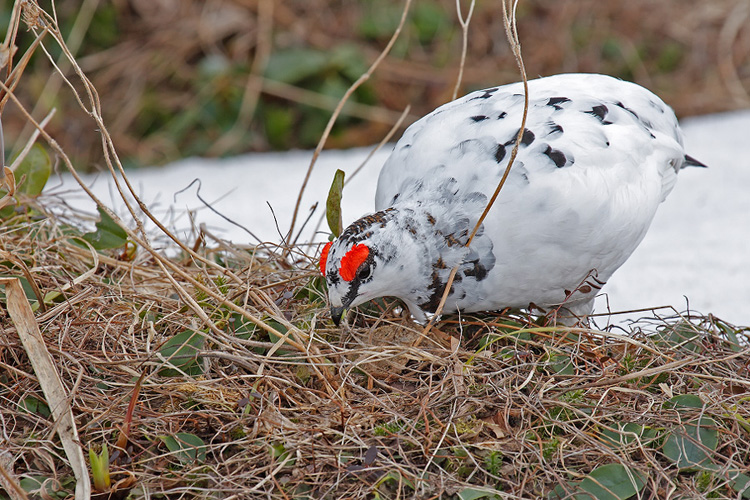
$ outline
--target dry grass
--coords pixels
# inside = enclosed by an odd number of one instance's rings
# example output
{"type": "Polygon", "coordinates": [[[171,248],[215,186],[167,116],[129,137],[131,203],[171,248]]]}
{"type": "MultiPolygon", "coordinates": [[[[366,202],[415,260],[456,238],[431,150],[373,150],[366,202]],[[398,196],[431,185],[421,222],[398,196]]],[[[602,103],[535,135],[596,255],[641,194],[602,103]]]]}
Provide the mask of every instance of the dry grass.
{"type": "MultiPolygon", "coordinates": [[[[128,247],[98,251],[76,243],[86,219],[52,198],[20,199],[15,214],[2,221],[0,275],[21,279],[34,310],[31,325],[39,328],[53,371],[59,374],[82,450],[109,445],[113,480],[120,480],[111,498],[303,498],[528,498],[549,496],[556,486],[561,497],[572,498],[580,481],[605,464],[617,464],[646,479],[639,498],[738,497],[737,478],[750,473],[750,353],[747,329],[729,325],[710,315],[656,316],[631,326],[627,331],[549,327],[543,319],[512,312],[442,320],[416,348],[421,330],[384,302],[354,312],[342,330],[332,328],[314,264],[316,248],[262,246],[239,248],[206,242],[197,233],[192,241],[179,241],[165,227],[146,235],[138,217],[152,217],[144,204],[131,205],[132,221],[110,214],[126,231],[128,247]],[[706,457],[700,464],[681,463],[668,449],[670,441],[686,442],[697,423],[705,432],[686,457],[706,457]],[[170,257],[155,249],[170,245],[170,257]]],[[[34,476],[59,497],[73,494],[71,458],[59,438],[69,432],[52,418],[64,409],[49,408],[45,385],[50,377],[31,365],[35,355],[22,340],[21,325],[10,308],[0,311],[0,484],[9,498],[43,497],[28,484],[34,476]]],[[[71,68],[70,84],[100,131],[101,156],[124,194],[130,191],[95,91],[47,14],[37,10],[26,19],[33,29],[58,43],[71,68]]],[[[62,164],[76,172],[69,157],[44,127],[27,113],[25,122],[37,129],[62,164]]],[[[21,111],[25,109],[5,78],[4,93],[21,111]]],[[[0,302],[6,307],[10,300],[7,288],[0,302]]],[[[483,19],[477,10],[471,23],[483,19]]]]}
{"type": "MultiPolygon", "coordinates": [[[[88,279],[70,287],[35,318],[67,390],[84,450],[107,443],[114,452],[138,378],[143,376],[125,449],[112,463],[111,470],[132,475],[135,499],[166,493],[172,498],[349,498],[448,497],[467,488],[490,489],[507,498],[546,496],[558,484],[581,478],[601,464],[621,463],[649,477],[642,498],[664,498],[669,491],[696,497],[712,491],[729,496],[721,471],[750,471],[750,422],[747,334],[710,317],[672,318],[635,328],[629,337],[595,330],[566,330],[541,326],[519,316],[447,319],[433,328],[431,337],[418,348],[408,348],[420,330],[392,313],[356,315],[342,331],[331,327],[320,293],[309,286],[314,277],[301,254],[294,263],[278,261],[273,252],[259,248],[231,252],[203,249],[200,254],[220,261],[240,282],[187,257],[180,266],[181,272],[226,298],[220,302],[195,289],[191,282],[161,271],[141,250],[133,261],[100,254],[95,267],[91,251],[75,246],[63,233],[63,222],[33,204],[37,217],[6,225],[3,236],[4,249],[25,263],[42,294],[60,290],[74,278],[95,269],[88,279]],[[700,416],[714,418],[721,442],[711,456],[719,471],[705,478],[699,473],[681,471],[664,455],[661,444],[675,428],[700,416]],[[629,421],[656,432],[655,441],[633,441],[619,447],[609,446],[603,433],[629,421]],[[193,462],[168,449],[162,439],[190,432],[205,442],[205,458],[193,462]],[[292,324],[301,334],[286,344],[229,309],[228,300],[276,330],[292,324]],[[203,340],[171,359],[164,344],[184,332],[193,332],[203,340]],[[680,413],[666,404],[674,395],[697,394],[705,406],[680,413]],[[730,343],[726,331],[737,331],[743,343],[730,343]],[[649,336],[660,329],[662,340],[649,336]]],[[[69,467],[49,416],[40,410],[27,411],[32,400],[46,400],[12,323],[6,315],[0,347],[3,456],[10,458],[5,468],[16,481],[30,475],[54,479],[71,492],[69,467]]],[[[2,275],[24,277],[17,267],[5,261],[2,275]]]]}

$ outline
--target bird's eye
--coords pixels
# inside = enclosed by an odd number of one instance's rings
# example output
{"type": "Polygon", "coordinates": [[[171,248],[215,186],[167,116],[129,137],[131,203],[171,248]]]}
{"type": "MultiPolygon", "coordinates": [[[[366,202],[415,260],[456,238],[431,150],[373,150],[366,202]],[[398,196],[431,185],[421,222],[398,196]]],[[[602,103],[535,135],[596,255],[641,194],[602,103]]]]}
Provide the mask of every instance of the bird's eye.
{"type": "Polygon", "coordinates": [[[372,272],[372,267],[368,265],[366,266],[362,266],[359,270],[357,274],[357,277],[359,281],[363,281],[367,279],[371,276],[372,272]]]}

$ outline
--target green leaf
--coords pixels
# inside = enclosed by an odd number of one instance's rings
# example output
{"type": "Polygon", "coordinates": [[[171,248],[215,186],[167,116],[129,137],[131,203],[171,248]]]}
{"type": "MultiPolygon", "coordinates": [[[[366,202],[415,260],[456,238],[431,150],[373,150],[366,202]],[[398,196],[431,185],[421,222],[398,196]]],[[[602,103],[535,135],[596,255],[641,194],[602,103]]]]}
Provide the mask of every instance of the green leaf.
{"type": "MultiPolygon", "coordinates": [[[[287,333],[288,329],[282,324],[277,321],[270,319],[266,320],[266,324],[271,327],[282,335],[287,333]]],[[[268,334],[270,341],[275,343],[279,341],[283,337],[281,337],[270,332],[268,334]]]]}
{"type": "Polygon", "coordinates": [[[25,492],[33,494],[32,498],[64,498],[68,496],[66,492],[60,487],[63,485],[49,477],[41,475],[31,475],[29,476],[23,476],[18,483],[25,492]]]}
{"type": "Polygon", "coordinates": [[[548,367],[551,373],[555,375],[575,375],[575,367],[570,356],[562,354],[554,354],[550,359],[548,363],[548,367]]]}
{"type": "MultiPolygon", "coordinates": [[[[579,488],[585,492],[591,495],[598,500],[624,500],[638,493],[645,485],[646,479],[644,475],[635,469],[630,469],[620,464],[613,463],[598,467],[580,482],[579,488]]],[[[581,494],[581,498],[586,497],[581,494]]]]}
{"type": "Polygon", "coordinates": [[[203,335],[196,331],[186,330],[174,336],[164,343],[158,351],[167,361],[167,366],[171,366],[175,368],[165,368],[159,371],[159,374],[163,376],[182,376],[183,372],[189,375],[198,375],[203,373],[201,362],[201,358],[197,356],[198,352],[202,349],[205,339],[203,335]]]}
{"type": "Polygon", "coordinates": [[[734,327],[716,318],[715,317],[714,321],[717,327],[726,335],[729,346],[733,352],[740,352],[742,346],[738,336],[741,330],[734,327]]]}
{"type": "Polygon", "coordinates": [[[256,325],[248,320],[241,314],[237,312],[233,312],[227,324],[227,330],[232,333],[238,338],[245,340],[251,339],[256,333],[258,329],[256,325]]]}
{"type": "Polygon", "coordinates": [[[51,412],[49,407],[47,403],[32,396],[28,396],[19,402],[18,405],[20,409],[29,413],[39,415],[45,418],[49,418],[51,416],[51,412]]]}
{"type": "Polygon", "coordinates": [[[564,498],[571,498],[571,496],[567,493],[569,489],[575,488],[574,484],[568,483],[564,484],[568,487],[563,486],[563,483],[558,483],[555,487],[549,494],[547,498],[551,500],[558,500],[564,498]]]}
{"type": "Polygon", "coordinates": [[[81,238],[88,242],[95,250],[100,250],[120,248],[127,244],[127,233],[100,207],[97,208],[100,215],[100,219],[96,224],[96,231],[84,234],[81,238]]]}
{"type": "MultiPolygon", "coordinates": [[[[29,301],[32,307],[32,310],[36,311],[39,306],[37,302],[37,298],[33,288],[29,282],[25,277],[18,277],[26,297],[29,301]]],[[[0,285],[0,302],[7,305],[7,300],[3,285],[0,285]]],[[[2,263],[13,269],[17,269],[17,267],[10,263],[2,263]]],[[[0,274],[0,277],[7,277],[8,275],[4,274],[0,274]]]]}
{"type": "Polygon", "coordinates": [[[202,463],[206,460],[206,446],[202,439],[193,434],[187,433],[177,433],[171,436],[160,436],[160,438],[165,444],[171,453],[182,463],[186,464],[195,462],[202,463]]]}
{"type": "Polygon", "coordinates": [[[488,498],[492,499],[500,497],[493,492],[471,488],[466,488],[457,493],[459,500],[474,500],[488,498]]]}
{"type": "Polygon", "coordinates": [[[39,196],[43,190],[51,174],[52,168],[51,160],[45,149],[39,144],[34,144],[15,171],[15,178],[19,183],[24,175],[26,177],[16,191],[34,197],[39,196]]]}
{"type": "Polygon", "coordinates": [[[721,416],[730,418],[735,420],[746,432],[750,432],[750,420],[741,415],[740,410],[744,411],[745,406],[750,400],[750,398],[745,397],[740,399],[737,404],[728,407],[726,412],[721,416]]]}
{"type": "Polygon", "coordinates": [[[710,454],[718,445],[718,431],[716,422],[708,417],[702,417],[697,424],[691,423],[685,424],[682,428],[676,429],[669,434],[663,446],[662,451],[666,457],[673,461],[680,469],[693,468],[705,469],[712,464],[710,454]]]}
{"type": "Polygon", "coordinates": [[[664,408],[669,409],[675,409],[679,410],[684,409],[703,409],[704,404],[700,397],[694,394],[685,394],[673,397],[664,403],[664,408]]]}
{"type": "Polygon", "coordinates": [[[730,486],[736,491],[741,494],[743,498],[750,498],[750,476],[739,472],[735,470],[730,470],[728,474],[730,478],[730,486]]]}
{"type": "Polygon", "coordinates": [[[678,349],[694,353],[702,352],[704,348],[701,343],[701,334],[695,326],[688,322],[683,321],[666,327],[656,333],[653,337],[657,345],[664,348],[673,349],[678,349]]]}
{"type": "Polygon", "coordinates": [[[292,466],[296,464],[296,459],[290,457],[290,452],[286,448],[283,443],[271,443],[269,446],[269,451],[272,457],[279,463],[285,462],[287,466],[292,466]]]}
{"type": "Polygon", "coordinates": [[[95,490],[101,492],[103,492],[109,489],[111,484],[111,480],[109,470],[109,456],[107,444],[105,442],[102,447],[101,455],[96,453],[93,448],[89,448],[89,455],[91,471],[95,490]]]}
{"type": "Polygon", "coordinates": [[[19,484],[23,490],[29,493],[35,492],[41,488],[48,477],[36,475],[38,476],[28,476],[20,478],[19,484]]]}
{"type": "Polygon", "coordinates": [[[380,478],[375,484],[376,488],[389,481],[393,481],[397,483],[397,484],[402,483],[413,490],[414,488],[414,483],[407,478],[402,476],[400,472],[389,471],[389,472],[380,478]]]}
{"type": "Polygon", "coordinates": [[[317,275],[309,280],[307,284],[296,291],[294,297],[297,300],[307,301],[313,304],[320,304],[325,305],[325,286],[324,288],[325,280],[324,276],[317,275]]]}
{"type": "Polygon", "coordinates": [[[342,194],[345,174],[342,170],[337,169],[329,192],[326,204],[326,216],[329,227],[334,237],[340,236],[343,227],[341,208],[342,194]]]}

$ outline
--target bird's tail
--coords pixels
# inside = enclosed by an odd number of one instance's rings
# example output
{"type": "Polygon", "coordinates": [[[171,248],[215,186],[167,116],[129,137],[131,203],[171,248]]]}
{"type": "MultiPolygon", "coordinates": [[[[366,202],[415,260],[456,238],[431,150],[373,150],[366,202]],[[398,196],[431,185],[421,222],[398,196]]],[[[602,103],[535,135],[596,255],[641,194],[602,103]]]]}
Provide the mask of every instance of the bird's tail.
{"type": "Polygon", "coordinates": [[[685,155],[681,168],[690,167],[694,167],[709,168],[705,164],[688,155],[685,155]]]}

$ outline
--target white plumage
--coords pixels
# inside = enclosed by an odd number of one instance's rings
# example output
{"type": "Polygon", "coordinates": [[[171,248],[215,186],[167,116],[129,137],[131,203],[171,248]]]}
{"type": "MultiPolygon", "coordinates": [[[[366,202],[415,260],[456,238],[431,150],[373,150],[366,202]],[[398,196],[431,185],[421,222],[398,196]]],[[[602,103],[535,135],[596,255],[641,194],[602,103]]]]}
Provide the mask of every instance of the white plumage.
{"type": "Polygon", "coordinates": [[[519,130],[524,104],[524,89],[521,83],[478,91],[438,108],[408,128],[381,170],[376,195],[376,213],[357,220],[324,253],[320,266],[326,277],[335,321],[343,309],[380,296],[394,296],[403,300],[418,321],[436,309],[452,267],[459,266],[444,312],[494,310],[506,307],[558,309],[583,317],[591,312],[595,295],[616,269],[622,265],[644,237],[657,208],[675,185],[677,173],[684,165],[701,165],[685,154],[679,126],[672,110],[651,92],[635,84],[596,74],[565,74],[529,81],[529,111],[521,145],[507,181],[470,248],[463,246],[505,170],[519,130]]]}

